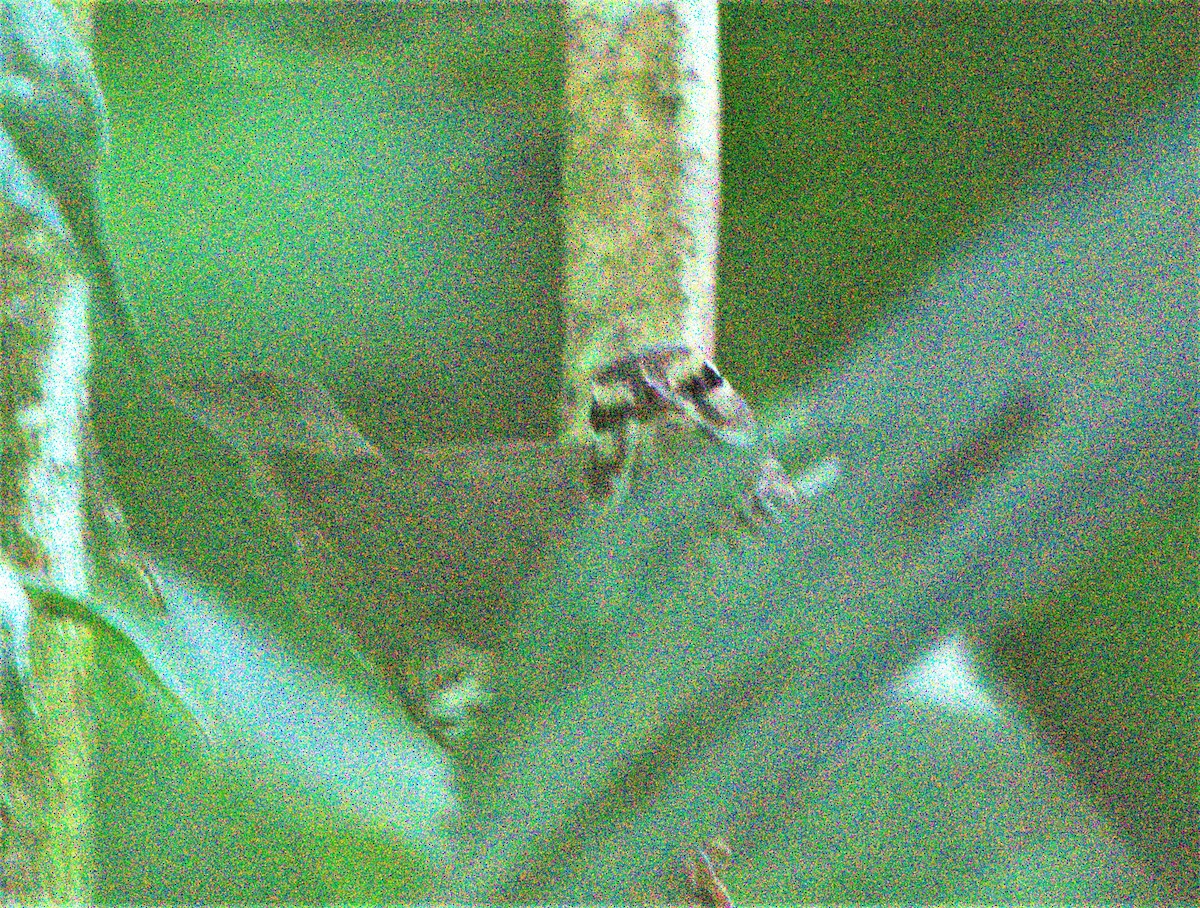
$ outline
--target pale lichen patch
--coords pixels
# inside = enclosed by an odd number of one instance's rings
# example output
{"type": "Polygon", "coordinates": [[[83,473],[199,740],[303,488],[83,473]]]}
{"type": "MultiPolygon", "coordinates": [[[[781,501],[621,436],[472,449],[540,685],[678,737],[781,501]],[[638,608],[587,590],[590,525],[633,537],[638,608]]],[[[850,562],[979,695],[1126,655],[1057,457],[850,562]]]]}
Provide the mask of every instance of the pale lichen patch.
{"type": "Polygon", "coordinates": [[[682,250],[693,245],[681,224],[680,207],[682,171],[678,141],[679,85],[684,76],[676,59],[679,30],[671,7],[647,5],[616,21],[592,9],[573,11],[569,20],[567,82],[565,92],[567,135],[563,166],[566,261],[566,370],[563,409],[564,436],[574,444],[584,440],[589,378],[625,353],[665,343],[677,343],[685,331],[680,319],[684,310],[679,274],[682,250]]]}
{"type": "Polygon", "coordinates": [[[40,436],[35,427],[38,420],[30,413],[43,405],[44,375],[53,339],[56,304],[67,273],[66,260],[56,239],[34,226],[28,215],[6,204],[0,208],[0,557],[22,572],[44,568],[45,553],[41,541],[33,537],[23,520],[28,504],[30,467],[42,456],[40,436]]]}
{"type": "Polygon", "coordinates": [[[86,595],[87,556],[85,550],[86,533],[82,505],[82,451],[87,404],[86,381],[89,353],[87,322],[88,289],[81,279],[72,279],[62,286],[53,332],[44,368],[39,402],[21,414],[21,422],[34,442],[36,454],[27,471],[22,525],[48,556],[43,567],[52,586],[68,594],[82,598],[86,595]]]}

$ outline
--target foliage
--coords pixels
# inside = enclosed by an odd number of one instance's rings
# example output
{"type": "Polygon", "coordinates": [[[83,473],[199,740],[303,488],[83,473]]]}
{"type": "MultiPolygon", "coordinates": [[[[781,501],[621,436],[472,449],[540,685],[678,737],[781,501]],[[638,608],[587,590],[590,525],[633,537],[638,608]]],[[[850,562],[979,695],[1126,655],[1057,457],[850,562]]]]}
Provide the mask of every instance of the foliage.
{"type": "MultiPolygon", "coordinates": [[[[380,446],[482,435],[549,435],[557,370],[554,106],[558,61],[542,52],[512,59],[512,76],[488,78],[480,96],[461,52],[497,35],[527,48],[558,46],[558,15],[535,7],[490,12],[492,30],[382,8],[273,35],[281,13],[112,7],[100,25],[115,161],[106,181],[109,214],[155,363],[171,372],[296,365],[329,387],[380,446]],[[179,71],[140,63],[187,56],[179,71]]],[[[123,635],[100,634],[97,703],[101,899],[228,901],[408,899],[441,891],[442,849],[457,796],[447,758],[424,739],[321,619],[298,606],[310,590],[290,539],[249,487],[243,460],[224,443],[173,414],[115,407],[105,436],[122,444],[112,459],[121,501],[165,572],[168,618],[156,623],[110,621],[123,635]],[[175,702],[145,684],[144,659],[190,709],[222,728],[214,747],[204,748],[175,702]]],[[[725,256],[727,371],[774,395],[806,378],[948,249],[1000,214],[1046,157],[1067,158],[1089,137],[1122,131],[1126,115],[1160,105],[1192,70],[1190,15],[1145,11],[1082,28],[1074,10],[1029,12],[1020,30],[999,14],[949,17],[937,29],[895,32],[894,11],[856,23],[732,10],[726,35],[727,107],[730,114],[725,256]],[[944,106],[907,105],[904,86],[932,84],[944,106]],[[1122,41],[1117,65],[1104,36],[1126,25],[1144,39],[1122,41]],[[841,91],[840,102],[811,105],[803,91],[841,91]],[[1076,69],[1042,86],[1046,65],[1076,69]],[[821,138],[783,142],[776,131],[821,138]]],[[[1031,766],[1050,767],[1022,721],[1005,711],[953,722],[895,700],[863,702],[826,774],[755,857],[732,869],[734,895],[928,899],[1086,896],[1085,878],[1129,858],[1058,779],[1045,787],[1031,766]],[[1019,794],[1006,800],[994,777],[1012,772],[1019,794]],[[1033,842],[1019,830],[1044,822],[1033,842]]],[[[630,608],[639,598],[631,573],[612,588],[584,583],[531,620],[538,635],[514,641],[512,663],[529,672],[509,681],[508,702],[566,678],[596,696],[563,700],[577,710],[557,717],[558,728],[605,709],[606,685],[643,684],[651,702],[668,702],[670,680],[705,690],[702,663],[653,650],[641,653],[650,672],[589,678],[589,664],[604,654],[554,640],[624,645],[630,628],[608,624],[602,606],[630,608]]],[[[733,590],[745,606],[765,590],[739,587],[773,545],[751,540],[727,556],[744,571],[702,589],[678,573],[660,589],[669,608],[637,615],[660,630],[677,621],[681,647],[720,647],[724,621],[719,590],[733,590]]],[[[560,561],[585,579],[612,555],[663,559],[680,549],[647,553],[635,520],[697,503],[683,492],[635,515],[634,522],[576,527],[560,561]]],[[[688,767],[692,734],[709,741],[723,730],[683,715],[668,744],[688,767]]],[[[558,779],[535,750],[518,767],[532,786],[558,779]]],[[[707,460],[689,474],[710,489],[736,464],[707,460]]],[[[1195,549],[1183,546],[1167,576],[1191,576],[1195,549]]],[[[1143,892],[1138,874],[1116,872],[1115,893],[1143,892]]],[[[532,579],[522,600],[531,609],[552,588],[532,579]]],[[[813,639],[837,650],[814,612],[813,639]]],[[[607,815],[572,815],[570,822],[601,827],[607,815]]],[[[518,734],[480,752],[481,767],[518,734]]],[[[615,816],[638,818],[628,805],[609,804],[615,816]]]]}

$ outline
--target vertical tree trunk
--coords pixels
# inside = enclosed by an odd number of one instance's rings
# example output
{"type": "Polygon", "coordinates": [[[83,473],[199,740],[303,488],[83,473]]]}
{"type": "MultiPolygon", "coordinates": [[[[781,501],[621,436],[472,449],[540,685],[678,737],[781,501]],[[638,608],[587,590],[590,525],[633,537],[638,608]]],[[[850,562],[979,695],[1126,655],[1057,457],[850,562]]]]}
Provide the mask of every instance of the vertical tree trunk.
{"type": "Polygon", "coordinates": [[[570,0],[567,16],[566,139],[562,174],[566,259],[564,314],[566,343],[562,427],[567,445],[584,441],[589,377],[623,354],[650,345],[683,342],[713,354],[715,310],[715,273],[719,178],[719,98],[716,3],[711,0],[677,0],[673,2],[570,0]]]}
{"type": "MultiPolygon", "coordinates": [[[[5,643],[10,659],[0,697],[0,823],[0,888],[8,902],[84,903],[92,900],[92,731],[87,702],[87,678],[94,658],[91,629],[73,618],[39,610],[37,596],[26,591],[20,580],[24,576],[71,596],[84,596],[88,585],[82,494],[82,466],[88,356],[87,285],[55,235],[5,200],[0,202],[0,487],[0,607],[8,633],[5,643]]],[[[87,5],[63,3],[67,20],[84,34],[91,32],[87,5]]]]}

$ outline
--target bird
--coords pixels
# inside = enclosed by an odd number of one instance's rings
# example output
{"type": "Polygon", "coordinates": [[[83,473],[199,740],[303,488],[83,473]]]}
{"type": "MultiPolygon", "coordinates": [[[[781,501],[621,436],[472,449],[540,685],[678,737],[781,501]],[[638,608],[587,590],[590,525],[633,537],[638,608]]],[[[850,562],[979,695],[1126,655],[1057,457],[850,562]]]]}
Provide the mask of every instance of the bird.
{"type": "Polygon", "coordinates": [[[737,522],[751,527],[780,522],[785,515],[796,511],[799,498],[798,490],[768,445],[752,408],[700,349],[683,343],[649,345],[620,356],[592,375],[587,420],[589,457],[587,482],[592,498],[602,500],[618,497],[641,458],[652,448],[668,423],[699,430],[703,436],[720,444],[756,450],[759,467],[754,486],[743,495],[737,522]]]}

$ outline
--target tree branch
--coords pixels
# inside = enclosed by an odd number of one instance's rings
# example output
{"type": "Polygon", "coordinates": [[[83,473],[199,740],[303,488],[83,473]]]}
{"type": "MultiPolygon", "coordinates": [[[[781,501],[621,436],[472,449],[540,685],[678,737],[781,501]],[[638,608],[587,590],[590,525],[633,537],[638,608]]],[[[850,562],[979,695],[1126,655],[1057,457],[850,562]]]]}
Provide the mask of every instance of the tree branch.
{"type": "Polygon", "coordinates": [[[566,249],[565,332],[567,337],[562,422],[565,443],[584,444],[590,376],[624,355],[646,346],[686,343],[711,355],[714,345],[716,240],[718,207],[719,109],[715,4],[705,0],[670,2],[575,0],[568,5],[566,141],[562,175],[566,249]]]}

